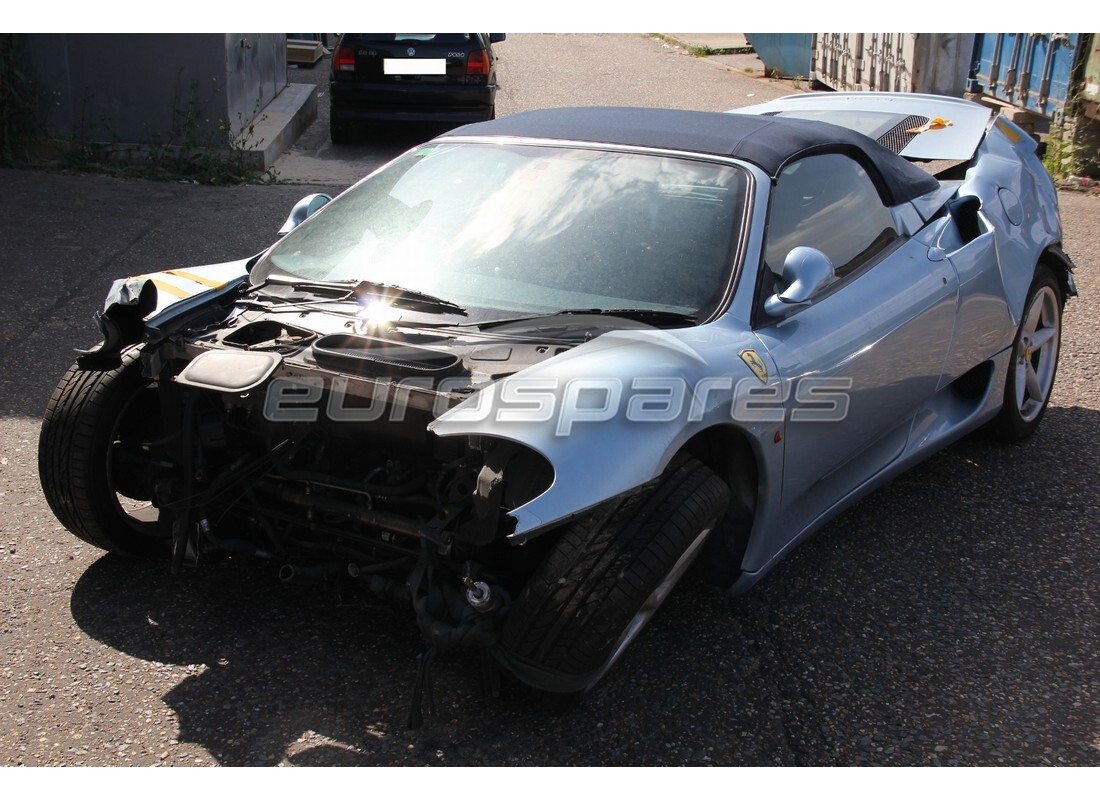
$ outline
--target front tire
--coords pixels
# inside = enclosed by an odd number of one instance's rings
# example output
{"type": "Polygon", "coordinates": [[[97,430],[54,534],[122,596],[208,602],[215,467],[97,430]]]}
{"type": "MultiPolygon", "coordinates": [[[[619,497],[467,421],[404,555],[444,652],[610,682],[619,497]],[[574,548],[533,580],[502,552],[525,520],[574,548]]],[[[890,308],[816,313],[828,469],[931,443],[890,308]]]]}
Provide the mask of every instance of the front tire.
{"type": "Polygon", "coordinates": [[[1006,442],[1022,442],[1033,434],[1046,411],[1052,393],[1060,349],[1061,320],[1064,302],[1060,285],[1055,275],[1047,266],[1040,264],[1028,294],[1024,312],[1012,349],[1012,359],[1005,385],[1003,407],[990,426],[990,431],[997,438],[1006,442]]]}
{"type": "Polygon", "coordinates": [[[147,443],[159,436],[160,428],[156,391],[142,374],[136,348],[125,354],[120,367],[106,371],[83,370],[74,364],[62,378],[49,401],[43,421],[39,444],[39,471],[42,488],[50,508],[65,527],[79,539],[109,552],[130,557],[169,555],[158,513],[151,503],[153,492],[151,472],[147,460],[147,443]]]}
{"type": "Polygon", "coordinates": [[[552,694],[575,696],[597,683],[636,637],[693,562],[709,534],[725,512],[729,495],[727,486],[704,465],[690,456],[676,459],[664,474],[635,492],[609,501],[588,516],[568,526],[518,597],[502,631],[498,655],[503,664],[522,681],[552,694]]]}

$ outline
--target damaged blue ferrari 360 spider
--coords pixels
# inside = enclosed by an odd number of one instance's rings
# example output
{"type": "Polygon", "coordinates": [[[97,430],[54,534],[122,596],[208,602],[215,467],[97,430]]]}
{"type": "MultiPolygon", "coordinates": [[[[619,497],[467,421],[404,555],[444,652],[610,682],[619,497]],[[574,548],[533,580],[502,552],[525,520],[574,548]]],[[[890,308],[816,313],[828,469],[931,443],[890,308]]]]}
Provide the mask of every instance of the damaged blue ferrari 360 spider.
{"type": "Polygon", "coordinates": [[[152,273],[116,281],[98,318],[102,342],[80,355],[51,397],[39,445],[41,481],[52,510],[73,535],[113,553],[166,559],[175,570],[219,554],[267,559],[283,578],[341,575],[407,607],[426,640],[427,657],[457,647],[479,648],[496,668],[541,691],[575,697],[601,679],[687,571],[733,592],[745,591],[811,532],[874,488],[979,426],[1010,442],[1033,434],[1050,399],[1058,361],[1063,304],[1075,291],[1071,260],[1063,253],[1056,192],[1028,135],[987,108],[957,99],[915,94],[803,94],[728,114],[620,107],[542,110],[462,127],[412,149],[334,198],[312,194],[296,206],[273,247],[244,261],[152,273]]]}

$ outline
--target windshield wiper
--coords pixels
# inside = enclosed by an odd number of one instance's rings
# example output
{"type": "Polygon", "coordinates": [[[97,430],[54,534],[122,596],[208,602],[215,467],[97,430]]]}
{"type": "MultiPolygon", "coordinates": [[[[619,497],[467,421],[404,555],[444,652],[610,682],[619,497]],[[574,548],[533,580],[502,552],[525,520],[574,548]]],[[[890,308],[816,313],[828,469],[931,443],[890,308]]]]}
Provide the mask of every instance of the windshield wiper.
{"type": "Polygon", "coordinates": [[[392,306],[430,313],[449,313],[464,316],[468,315],[466,309],[450,301],[419,291],[395,285],[366,280],[358,282],[352,290],[356,297],[369,296],[377,296],[392,306]]]}
{"type": "Polygon", "coordinates": [[[563,309],[555,311],[518,317],[485,321],[477,324],[482,329],[489,328],[511,323],[519,323],[563,316],[604,316],[617,317],[645,323],[659,324],[663,323],[684,324],[693,324],[698,321],[696,315],[657,309],[603,308],[590,308],[586,309],[563,309]]]}
{"type": "Polygon", "coordinates": [[[268,275],[262,282],[252,287],[251,291],[257,291],[267,286],[285,286],[296,289],[303,289],[311,291],[329,291],[345,295],[349,295],[356,287],[359,282],[354,280],[342,281],[323,281],[304,279],[292,276],[278,275],[268,275]]]}
{"type": "Polygon", "coordinates": [[[423,292],[389,284],[367,280],[327,281],[311,280],[281,275],[269,275],[253,289],[254,291],[269,285],[282,286],[316,292],[333,292],[341,295],[345,298],[358,300],[366,296],[376,297],[395,307],[428,313],[447,313],[466,316],[468,312],[459,305],[423,292]]]}

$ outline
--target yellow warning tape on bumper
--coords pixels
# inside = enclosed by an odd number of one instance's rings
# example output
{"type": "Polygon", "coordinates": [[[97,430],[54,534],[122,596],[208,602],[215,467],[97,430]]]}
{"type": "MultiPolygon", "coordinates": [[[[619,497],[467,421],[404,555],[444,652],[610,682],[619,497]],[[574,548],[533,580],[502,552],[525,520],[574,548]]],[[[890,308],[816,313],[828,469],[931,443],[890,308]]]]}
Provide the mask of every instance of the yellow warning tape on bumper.
{"type": "Polygon", "coordinates": [[[154,284],[157,287],[158,291],[162,291],[180,298],[190,297],[194,293],[155,278],[149,278],[154,284]]]}
{"type": "Polygon", "coordinates": [[[225,285],[224,282],[217,281],[183,270],[168,270],[164,272],[166,274],[186,279],[203,285],[208,287],[219,288],[225,285]]]}

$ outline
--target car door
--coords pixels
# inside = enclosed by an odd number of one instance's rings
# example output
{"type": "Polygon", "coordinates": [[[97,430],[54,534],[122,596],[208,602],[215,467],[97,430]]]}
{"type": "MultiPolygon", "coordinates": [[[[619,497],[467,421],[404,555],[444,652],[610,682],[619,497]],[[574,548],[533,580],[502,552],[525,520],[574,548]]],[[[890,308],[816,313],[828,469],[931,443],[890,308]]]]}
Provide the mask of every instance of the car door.
{"type": "Polygon", "coordinates": [[[916,409],[936,390],[952,336],[958,290],[956,273],[946,260],[929,260],[929,247],[899,233],[870,176],[858,162],[844,154],[822,154],[801,159],[782,170],[772,192],[758,307],[770,293],[783,289],[782,262],[792,247],[809,246],[823,251],[833,262],[837,278],[810,306],[773,321],[759,314],[757,334],[779,370],[786,414],[782,496],[786,527],[792,537],[902,454],[916,409]],[[813,395],[825,388],[828,398],[813,395]]]}

